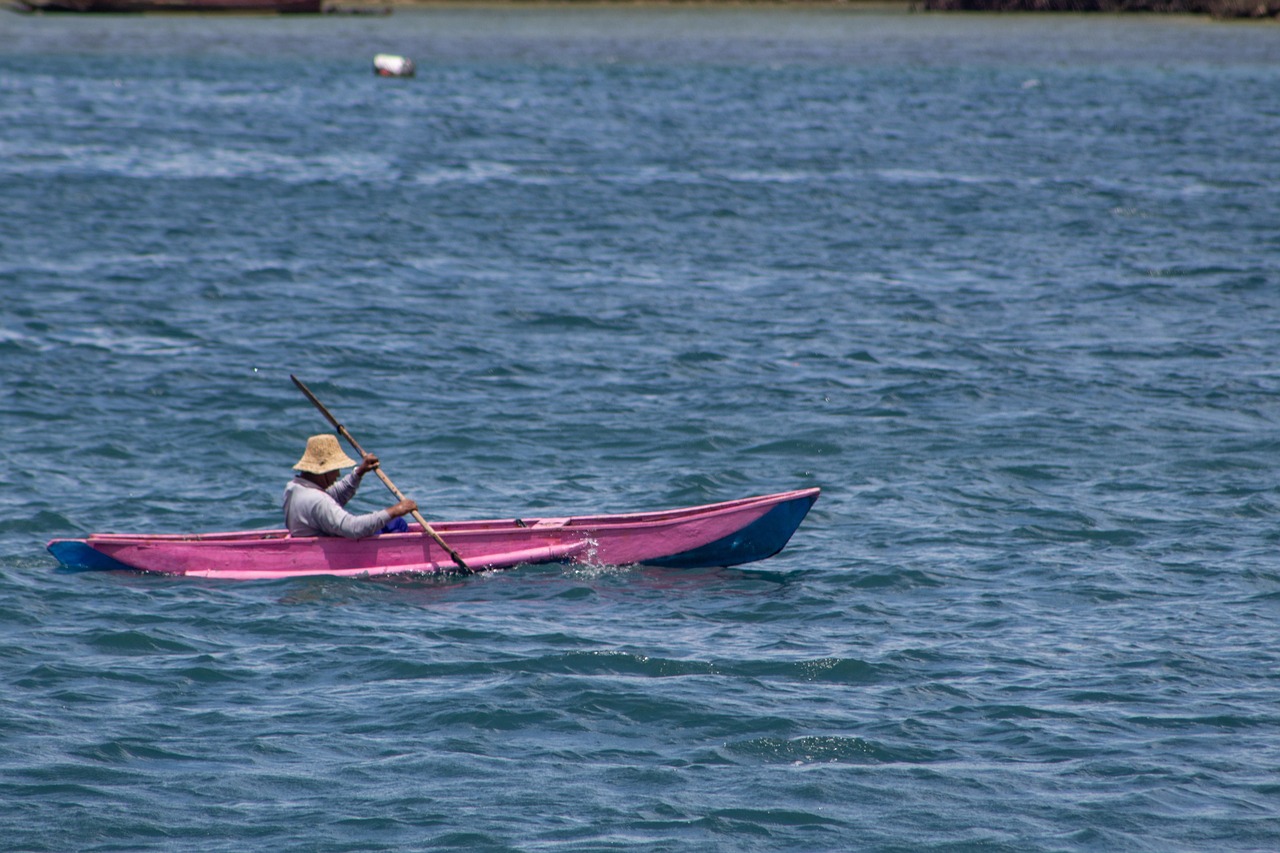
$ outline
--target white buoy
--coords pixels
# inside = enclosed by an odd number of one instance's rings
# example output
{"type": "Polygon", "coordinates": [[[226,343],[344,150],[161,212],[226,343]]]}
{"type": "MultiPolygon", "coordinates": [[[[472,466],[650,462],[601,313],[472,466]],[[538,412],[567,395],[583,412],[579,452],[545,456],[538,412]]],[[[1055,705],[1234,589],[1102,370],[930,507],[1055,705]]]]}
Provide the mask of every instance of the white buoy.
{"type": "Polygon", "coordinates": [[[389,54],[379,54],[374,57],[373,65],[374,73],[380,76],[391,77],[414,77],[415,69],[413,61],[405,57],[389,54]]]}

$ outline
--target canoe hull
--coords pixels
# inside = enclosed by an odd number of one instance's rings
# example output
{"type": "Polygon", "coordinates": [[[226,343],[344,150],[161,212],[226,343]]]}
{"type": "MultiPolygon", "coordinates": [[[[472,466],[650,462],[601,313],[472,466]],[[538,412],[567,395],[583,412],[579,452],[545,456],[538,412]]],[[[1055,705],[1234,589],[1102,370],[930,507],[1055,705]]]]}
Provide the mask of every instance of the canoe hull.
{"type": "MultiPolygon", "coordinates": [[[[523,564],[574,562],[604,565],[643,564],[674,568],[692,568],[737,565],[771,557],[785,546],[819,495],[816,488],[683,509],[620,515],[448,522],[433,523],[433,529],[475,570],[499,569],[523,564]]],[[[95,534],[84,540],[53,540],[47,547],[65,567],[84,570],[130,570],[239,579],[253,579],[317,575],[356,576],[450,571],[453,566],[448,554],[414,525],[409,532],[356,540],[328,537],[290,537],[282,530],[182,535],[95,534]]]]}

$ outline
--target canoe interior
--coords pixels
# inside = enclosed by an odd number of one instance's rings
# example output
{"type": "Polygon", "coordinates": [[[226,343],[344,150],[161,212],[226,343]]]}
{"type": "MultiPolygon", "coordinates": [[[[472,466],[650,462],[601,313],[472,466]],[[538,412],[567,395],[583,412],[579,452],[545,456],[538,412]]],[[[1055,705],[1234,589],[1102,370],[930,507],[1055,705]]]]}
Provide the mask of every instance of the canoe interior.
{"type": "MultiPolygon", "coordinates": [[[[821,490],[814,488],[773,495],[747,498],[686,508],[634,513],[591,515],[563,517],[522,517],[505,519],[432,522],[432,529],[443,536],[446,532],[499,531],[527,530],[542,527],[553,527],[570,529],[596,527],[602,524],[637,526],[660,523],[739,508],[762,502],[788,501],[796,498],[811,497],[800,516],[801,521],[821,490]]],[[[93,533],[88,540],[144,540],[186,542],[247,541],[254,540],[288,539],[288,532],[283,529],[261,529],[244,531],[168,534],[139,534],[93,533]]],[[[411,522],[408,534],[389,534],[389,536],[421,536],[421,526],[411,522]]]]}

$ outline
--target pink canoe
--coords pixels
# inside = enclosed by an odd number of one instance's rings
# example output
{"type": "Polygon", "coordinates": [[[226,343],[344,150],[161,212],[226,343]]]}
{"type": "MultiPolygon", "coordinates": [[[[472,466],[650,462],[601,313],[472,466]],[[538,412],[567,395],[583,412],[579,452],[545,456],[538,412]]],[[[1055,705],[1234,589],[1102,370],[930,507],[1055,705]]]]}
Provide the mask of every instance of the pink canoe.
{"type": "MultiPolygon", "coordinates": [[[[771,557],[783,548],[820,494],[813,488],[689,508],[630,514],[447,522],[433,523],[432,528],[474,570],[494,570],[524,564],[574,562],[598,565],[642,564],[676,568],[693,568],[737,565],[771,557]]],[[[92,534],[87,540],[51,540],[47,549],[67,568],[94,570],[129,570],[232,579],[286,578],[312,575],[353,576],[447,572],[456,568],[443,549],[413,524],[408,533],[389,534],[358,540],[324,537],[289,537],[284,529],[181,535],[92,534]]]]}

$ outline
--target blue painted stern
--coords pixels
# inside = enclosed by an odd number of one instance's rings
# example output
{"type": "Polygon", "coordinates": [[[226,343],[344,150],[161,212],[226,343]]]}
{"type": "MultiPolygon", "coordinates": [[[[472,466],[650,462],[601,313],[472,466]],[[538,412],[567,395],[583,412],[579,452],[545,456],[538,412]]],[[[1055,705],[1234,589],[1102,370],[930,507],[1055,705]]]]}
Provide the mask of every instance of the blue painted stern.
{"type": "Polygon", "coordinates": [[[646,561],[646,565],[671,568],[703,568],[733,566],[765,559],[774,555],[783,549],[818,498],[817,493],[781,503],[755,521],[732,534],[698,548],[667,557],[646,561]]]}

